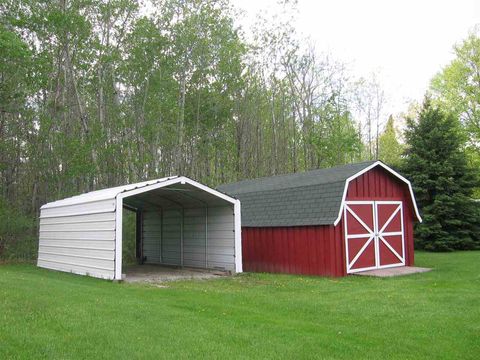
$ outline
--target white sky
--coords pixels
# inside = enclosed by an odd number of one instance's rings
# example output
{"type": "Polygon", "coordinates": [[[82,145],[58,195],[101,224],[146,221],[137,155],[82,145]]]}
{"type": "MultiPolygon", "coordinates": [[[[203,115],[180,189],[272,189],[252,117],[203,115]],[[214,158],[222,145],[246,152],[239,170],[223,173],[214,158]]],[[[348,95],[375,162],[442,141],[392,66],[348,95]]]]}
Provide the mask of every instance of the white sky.
{"type": "MultiPolygon", "coordinates": [[[[376,72],[386,94],[388,113],[397,113],[406,110],[410,100],[422,100],[431,78],[453,58],[452,45],[467,37],[469,32],[475,25],[480,23],[480,0],[363,0],[298,0],[298,12],[295,27],[301,35],[310,37],[318,52],[331,54],[333,58],[347,63],[355,76],[368,77],[372,72],[376,72]]],[[[232,0],[233,5],[246,11],[246,17],[242,20],[242,24],[248,34],[248,27],[254,22],[256,13],[269,9],[273,11],[278,7],[276,0],[232,0]]]]}

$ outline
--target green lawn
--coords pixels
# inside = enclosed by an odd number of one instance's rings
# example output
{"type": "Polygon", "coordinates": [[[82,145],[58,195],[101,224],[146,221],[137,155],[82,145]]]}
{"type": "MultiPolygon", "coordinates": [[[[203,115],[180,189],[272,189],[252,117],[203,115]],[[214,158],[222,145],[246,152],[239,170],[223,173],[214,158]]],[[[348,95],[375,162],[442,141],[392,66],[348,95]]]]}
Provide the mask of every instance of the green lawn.
{"type": "Polygon", "coordinates": [[[480,355],[480,252],[460,252],[445,254],[417,253],[417,265],[435,268],[429,273],[389,279],[351,277],[338,279],[266,274],[248,274],[222,279],[170,283],[167,288],[144,285],[121,284],[68,274],[38,269],[30,265],[0,265],[0,358],[89,358],[257,358],[379,358],[445,358],[478,359],[480,355]]]}

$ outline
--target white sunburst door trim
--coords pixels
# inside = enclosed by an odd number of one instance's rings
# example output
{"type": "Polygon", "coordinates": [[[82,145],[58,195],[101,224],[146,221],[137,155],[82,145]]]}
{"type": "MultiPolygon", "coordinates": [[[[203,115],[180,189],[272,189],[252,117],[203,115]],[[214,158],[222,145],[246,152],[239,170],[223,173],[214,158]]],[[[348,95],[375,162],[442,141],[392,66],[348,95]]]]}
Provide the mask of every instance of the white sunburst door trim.
{"type": "Polygon", "coordinates": [[[347,273],[353,273],[382,268],[387,268],[401,266],[405,266],[405,245],[404,230],[403,205],[403,201],[345,201],[343,214],[344,218],[345,245],[346,267],[347,273]],[[363,253],[372,241],[374,242],[375,260],[375,265],[370,267],[352,269],[358,259],[363,253]],[[373,230],[351,209],[349,205],[370,205],[372,210],[373,222],[373,230]],[[384,265],[380,265],[380,256],[379,245],[380,241],[387,246],[392,253],[399,259],[398,263],[384,265]],[[378,217],[378,205],[390,204],[398,206],[379,230],[378,217]],[[361,234],[348,234],[348,227],[347,212],[354,216],[365,229],[366,232],[361,234]],[[369,238],[351,261],[349,261],[349,240],[356,238],[369,238]],[[392,247],[385,238],[391,236],[398,236],[399,234],[402,238],[402,255],[398,254],[392,247]],[[401,231],[397,232],[383,232],[389,224],[397,215],[400,211],[401,227],[401,231]]]}

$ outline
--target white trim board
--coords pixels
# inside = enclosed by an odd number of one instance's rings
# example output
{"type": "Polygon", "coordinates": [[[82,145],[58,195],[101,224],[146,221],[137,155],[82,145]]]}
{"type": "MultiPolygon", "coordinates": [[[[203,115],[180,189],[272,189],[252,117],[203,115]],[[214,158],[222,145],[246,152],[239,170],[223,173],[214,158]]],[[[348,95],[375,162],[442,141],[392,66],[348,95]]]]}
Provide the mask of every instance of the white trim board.
{"type": "Polygon", "coordinates": [[[377,166],[380,166],[402,181],[408,185],[409,191],[411,196],[411,200],[413,205],[415,214],[420,223],[422,219],[419,213],[412,187],[410,181],[401,175],[391,168],[380,161],[376,161],[376,162],[372,164],[353,175],[346,179],[340,208],[339,207],[338,215],[333,225],[336,226],[340,221],[342,217],[343,211],[345,205],[346,197],[348,189],[350,182],[365,173],[377,166]]]}
{"type": "Polygon", "coordinates": [[[239,273],[243,272],[242,253],[242,247],[241,240],[242,242],[241,233],[241,204],[239,200],[236,200],[234,207],[234,220],[235,242],[235,272],[239,273]]]}

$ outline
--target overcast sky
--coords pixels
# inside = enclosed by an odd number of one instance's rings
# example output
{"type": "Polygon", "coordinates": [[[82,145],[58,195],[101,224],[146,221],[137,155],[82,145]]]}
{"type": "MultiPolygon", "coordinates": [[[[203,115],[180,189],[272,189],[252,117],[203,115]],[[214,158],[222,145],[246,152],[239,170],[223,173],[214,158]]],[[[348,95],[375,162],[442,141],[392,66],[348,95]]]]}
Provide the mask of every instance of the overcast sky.
{"type": "MultiPolygon", "coordinates": [[[[431,78],[453,58],[452,46],[468,36],[469,32],[476,24],[480,24],[480,0],[390,0],[332,0],[326,1],[316,0],[299,0],[296,28],[302,34],[311,38],[315,45],[317,51],[329,53],[335,58],[347,63],[356,76],[367,76],[373,72],[378,73],[388,101],[388,113],[396,113],[406,110],[409,100],[422,100],[431,78]]],[[[252,24],[258,12],[269,8],[273,9],[278,6],[276,0],[231,0],[236,5],[247,13],[241,24],[246,28],[252,24]]]]}

